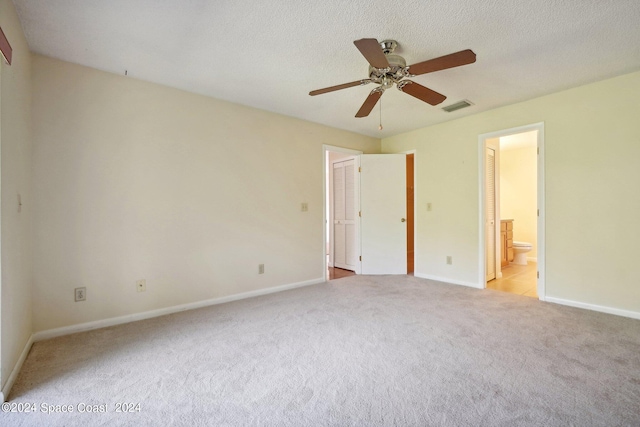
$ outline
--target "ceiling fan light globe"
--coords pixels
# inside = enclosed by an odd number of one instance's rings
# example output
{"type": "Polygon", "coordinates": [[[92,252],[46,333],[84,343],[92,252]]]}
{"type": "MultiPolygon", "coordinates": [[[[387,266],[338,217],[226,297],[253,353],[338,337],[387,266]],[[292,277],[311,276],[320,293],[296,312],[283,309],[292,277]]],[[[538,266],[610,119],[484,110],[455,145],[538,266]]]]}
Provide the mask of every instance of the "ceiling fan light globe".
{"type": "Polygon", "coordinates": [[[389,54],[388,56],[387,54],[387,59],[392,69],[396,67],[401,68],[407,67],[406,66],[406,61],[403,57],[399,55],[389,54]]]}

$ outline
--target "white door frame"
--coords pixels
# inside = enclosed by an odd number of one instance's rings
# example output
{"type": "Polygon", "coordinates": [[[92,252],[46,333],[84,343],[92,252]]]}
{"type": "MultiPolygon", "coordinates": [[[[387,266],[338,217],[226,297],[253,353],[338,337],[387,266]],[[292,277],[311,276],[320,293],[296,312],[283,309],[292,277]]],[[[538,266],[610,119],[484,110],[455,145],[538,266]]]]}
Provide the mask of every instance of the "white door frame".
{"type": "MultiPolygon", "coordinates": [[[[495,280],[502,277],[500,256],[501,252],[500,240],[501,234],[500,217],[500,149],[499,144],[490,143],[489,140],[495,138],[486,138],[484,148],[486,157],[486,150],[490,148],[490,149],[494,150],[494,195],[494,214],[496,222],[494,225],[494,259],[495,280]]],[[[486,283],[486,270],[485,268],[485,285],[486,283]]],[[[485,171],[485,175],[484,180],[486,180],[486,168],[485,171]]],[[[485,203],[486,201],[486,191],[485,193],[485,203]]],[[[485,260],[487,255],[485,251],[485,260]]],[[[487,237],[485,233],[485,239],[487,237]]]]}
{"type": "Polygon", "coordinates": [[[485,143],[487,139],[496,138],[537,130],[537,145],[538,149],[537,164],[537,203],[538,207],[537,236],[537,267],[538,271],[537,292],[540,300],[544,301],[546,297],[545,267],[546,261],[545,228],[545,197],[544,136],[544,121],[532,124],[483,134],[478,136],[479,186],[479,257],[478,264],[479,268],[478,287],[482,289],[486,288],[486,254],[485,231],[485,190],[484,185],[485,169],[485,143]]]}
{"type": "MultiPolygon", "coordinates": [[[[364,153],[362,151],[324,144],[323,143],[322,150],[323,187],[323,222],[322,245],[322,262],[323,280],[328,281],[327,272],[326,245],[326,239],[328,228],[327,207],[327,201],[329,189],[327,187],[329,161],[328,160],[328,152],[338,152],[357,156],[364,153]]],[[[356,274],[361,274],[361,266],[360,262],[356,262],[356,274]]],[[[359,221],[356,221],[356,236],[359,236],[360,232],[360,226],[359,221]]],[[[359,198],[358,196],[356,210],[360,211],[359,198]]],[[[359,189],[359,181],[355,187],[359,189]]],[[[359,180],[359,173],[356,178],[359,180]]]]}

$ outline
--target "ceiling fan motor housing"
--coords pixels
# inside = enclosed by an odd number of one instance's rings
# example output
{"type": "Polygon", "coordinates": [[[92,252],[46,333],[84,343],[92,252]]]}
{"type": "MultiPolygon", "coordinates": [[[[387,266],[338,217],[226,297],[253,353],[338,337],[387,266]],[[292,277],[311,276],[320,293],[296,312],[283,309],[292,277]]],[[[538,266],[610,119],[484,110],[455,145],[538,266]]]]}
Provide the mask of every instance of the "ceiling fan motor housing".
{"type": "Polygon", "coordinates": [[[369,66],[369,76],[373,83],[383,84],[385,80],[391,80],[392,83],[395,83],[406,76],[405,70],[406,66],[406,62],[404,58],[398,55],[392,54],[386,54],[386,57],[391,67],[381,69],[369,66]]]}

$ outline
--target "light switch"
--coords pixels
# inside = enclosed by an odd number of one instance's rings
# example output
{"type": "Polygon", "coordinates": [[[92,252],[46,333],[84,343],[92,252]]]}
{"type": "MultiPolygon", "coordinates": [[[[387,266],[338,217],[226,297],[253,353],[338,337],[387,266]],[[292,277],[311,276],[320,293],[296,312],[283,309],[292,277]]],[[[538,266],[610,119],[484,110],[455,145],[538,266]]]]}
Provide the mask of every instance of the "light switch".
{"type": "Polygon", "coordinates": [[[303,212],[307,212],[308,210],[308,203],[304,202],[301,205],[301,211],[303,212]]]}

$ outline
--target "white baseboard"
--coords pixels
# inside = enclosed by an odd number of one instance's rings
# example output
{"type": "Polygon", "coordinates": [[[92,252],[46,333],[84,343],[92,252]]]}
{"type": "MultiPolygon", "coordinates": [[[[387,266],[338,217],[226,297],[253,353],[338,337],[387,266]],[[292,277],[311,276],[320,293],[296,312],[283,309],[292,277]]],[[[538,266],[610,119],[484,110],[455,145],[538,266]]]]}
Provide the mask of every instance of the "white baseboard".
{"type": "Polygon", "coordinates": [[[437,281],[452,284],[470,287],[475,288],[482,289],[477,283],[454,280],[449,278],[430,275],[414,272],[414,276],[417,277],[437,281]]]}
{"type": "Polygon", "coordinates": [[[95,321],[78,324],[52,329],[36,332],[32,337],[34,342],[74,333],[97,329],[161,316],[175,313],[229,302],[283,291],[325,282],[324,278],[319,278],[310,280],[263,289],[236,294],[228,296],[174,306],[138,313],[95,321]]]}
{"type": "Polygon", "coordinates": [[[581,302],[548,296],[547,295],[544,301],[558,304],[595,311],[631,318],[636,319],[640,319],[640,312],[631,311],[593,304],[581,302]]]}
{"type": "Polygon", "coordinates": [[[21,354],[10,375],[1,392],[0,393],[0,400],[3,404],[8,397],[11,389],[15,382],[25,360],[29,352],[34,341],[34,335],[32,334],[25,345],[21,354]]]}

